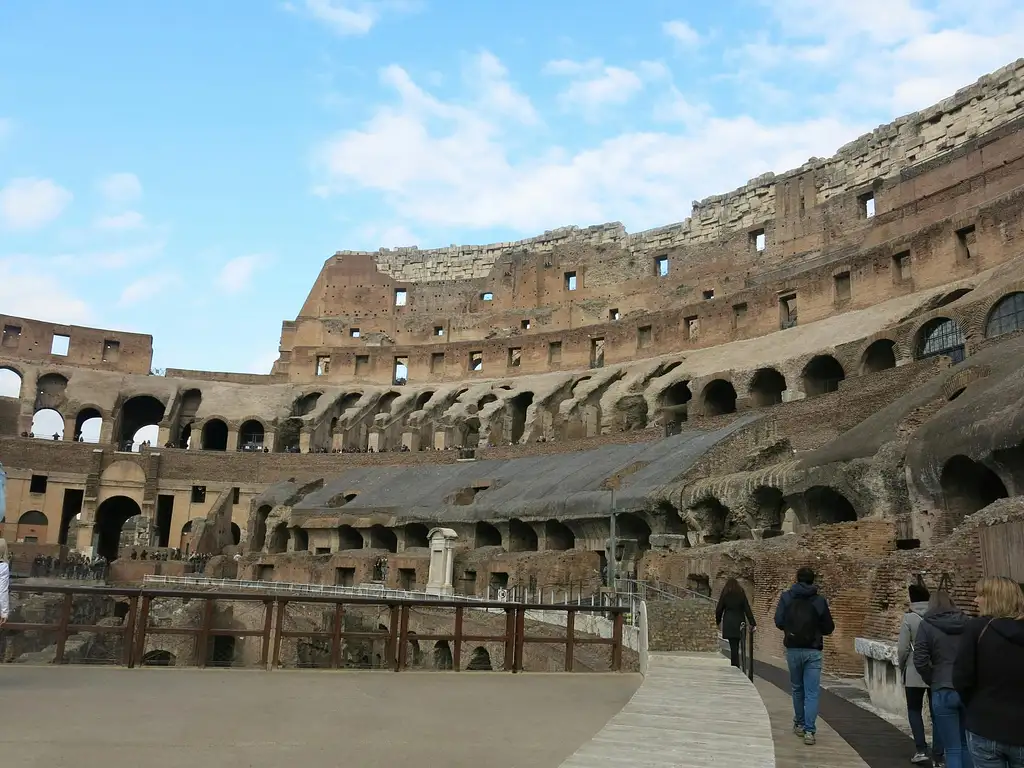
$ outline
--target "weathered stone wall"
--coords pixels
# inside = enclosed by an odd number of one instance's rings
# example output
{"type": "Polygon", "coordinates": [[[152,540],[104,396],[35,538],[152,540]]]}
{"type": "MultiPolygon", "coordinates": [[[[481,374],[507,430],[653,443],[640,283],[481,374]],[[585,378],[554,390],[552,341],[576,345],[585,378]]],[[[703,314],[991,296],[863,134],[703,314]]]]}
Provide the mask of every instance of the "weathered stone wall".
{"type": "Polygon", "coordinates": [[[57,324],[0,314],[0,331],[4,334],[0,346],[0,355],[40,364],[65,365],[126,373],[149,374],[152,362],[152,335],[57,324]],[[67,355],[56,355],[51,353],[54,335],[70,337],[67,355]]]}
{"type": "Polygon", "coordinates": [[[719,640],[720,634],[715,623],[715,604],[709,601],[694,598],[675,601],[652,601],[647,604],[648,616],[649,650],[654,651],[715,652],[720,648],[719,640]]]}

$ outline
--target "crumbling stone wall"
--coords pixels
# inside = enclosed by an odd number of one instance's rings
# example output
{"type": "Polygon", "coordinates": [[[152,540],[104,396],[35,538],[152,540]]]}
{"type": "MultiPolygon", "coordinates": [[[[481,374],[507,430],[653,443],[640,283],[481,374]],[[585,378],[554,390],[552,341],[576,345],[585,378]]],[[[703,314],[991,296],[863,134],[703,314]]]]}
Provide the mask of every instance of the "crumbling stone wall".
{"type": "Polygon", "coordinates": [[[649,651],[717,652],[720,646],[719,640],[720,634],[715,623],[715,604],[707,600],[694,598],[678,600],[649,601],[647,605],[648,617],[649,651]]]}

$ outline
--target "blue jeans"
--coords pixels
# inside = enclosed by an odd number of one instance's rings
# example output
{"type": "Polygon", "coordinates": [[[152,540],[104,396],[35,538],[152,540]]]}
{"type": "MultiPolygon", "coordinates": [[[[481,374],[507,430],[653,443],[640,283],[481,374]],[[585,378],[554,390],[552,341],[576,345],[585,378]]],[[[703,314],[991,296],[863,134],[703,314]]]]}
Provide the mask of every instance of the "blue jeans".
{"type": "Polygon", "coordinates": [[[957,691],[943,688],[932,691],[932,708],[937,741],[941,742],[945,755],[946,768],[975,768],[967,747],[967,739],[964,724],[965,713],[963,704],[957,691]]]}
{"type": "Polygon", "coordinates": [[[1024,747],[1004,744],[987,739],[968,732],[967,737],[969,750],[975,768],[1024,768],[1024,747]]]}
{"type": "Polygon", "coordinates": [[[821,650],[792,648],[785,650],[790,676],[794,713],[794,725],[802,728],[813,735],[816,731],[816,721],[818,714],[820,685],[823,661],[823,654],[821,650]]]}

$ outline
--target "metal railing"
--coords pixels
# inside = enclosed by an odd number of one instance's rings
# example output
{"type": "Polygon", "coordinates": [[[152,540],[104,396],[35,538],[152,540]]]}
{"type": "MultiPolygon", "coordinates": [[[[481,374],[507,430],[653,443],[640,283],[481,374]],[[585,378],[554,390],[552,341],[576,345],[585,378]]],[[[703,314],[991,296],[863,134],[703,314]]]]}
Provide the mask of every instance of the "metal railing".
{"type": "MultiPolygon", "coordinates": [[[[255,582],[263,590],[242,592],[95,587],[11,585],[12,597],[47,596],[58,606],[55,622],[8,621],[1,632],[6,642],[20,637],[46,637],[50,663],[99,662],[129,667],[172,664],[191,666],[246,666],[236,658],[235,642],[249,643],[249,665],[269,669],[288,667],[340,668],[366,665],[398,671],[409,668],[411,648],[418,655],[419,643],[431,641],[447,650],[449,660],[434,668],[459,670],[473,667],[463,664],[463,644],[500,644],[503,657],[501,669],[512,672],[524,671],[524,650],[529,644],[564,646],[564,671],[574,672],[576,649],[601,645],[610,648],[610,671],[622,671],[623,632],[627,608],[615,606],[555,605],[456,600],[448,598],[408,599],[407,593],[367,596],[315,593],[310,585],[287,585],[275,590],[270,582],[255,582]],[[425,609],[450,609],[451,631],[414,632],[409,629],[412,610],[425,609]],[[611,637],[578,636],[574,628],[577,614],[606,613],[612,623],[611,637]],[[527,614],[535,610],[564,614],[564,634],[527,633],[527,614]],[[467,627],[467,610],[505,613],[502,633],[482,634],[477,620],[467,627]],[[85,646],[82,636],[99,646],[96,637],[109,637],[102,654],[69,653],[69,642],[75,637],[76,649],[85,646]],[[366,646],[367,663],[352,662],[347,656],[353,645],[366,646]],[[365,614],[373,614],[377,627],[367,628],[365,614]],[[195,619],[184,624],[174,621],[176,614],[195,619]],[[168,612],[167,599],[178,613],[168,612]],[[345,623],[353,615],[361,621],[345,623]]],[[[29,615],[46,618],[55,612],[32,610],[29,615]]]]}

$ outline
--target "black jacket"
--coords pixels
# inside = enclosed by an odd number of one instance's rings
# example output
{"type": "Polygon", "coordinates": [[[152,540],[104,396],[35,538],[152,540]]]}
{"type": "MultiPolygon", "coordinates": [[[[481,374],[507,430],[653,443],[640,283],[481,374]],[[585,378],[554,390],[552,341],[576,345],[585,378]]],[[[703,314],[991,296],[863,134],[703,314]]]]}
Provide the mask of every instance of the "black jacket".
{"type": "Polygon", "coordinates": [[[966,729],[981,737],[1012,746],[1024,747],[1024,646],[1024,620],[979,618],[971,620],[965,628],[953,670],[953,684],[966,704],[966,729]]]}
{"type": "Polygon", "coordinates": [[[953,665],[961,645],[962,636],[968,622],[968,616],[958,609],[939,613],[929,612],[920,623],[914,641],[913,663],[922,678],[932,691],[943,689],[953,689],[953,665]]]}
{"type": "MultiPolygon", "coordinates": [[[[817,610],[819,621],[818,632],[811,649],[816,650],[823,650],[823,638],[832,634],[835,630],[835,626],[828,602],[818,591],[818,585],[797,582],[782,594],[775,613],[775,624],[778,629],[785,632],[785,620],[788,607],[793,600],[805,599],[810,600],[817,610]]],[[[784,639],[784,646],[789,648],[788,642],[784,639]]]]}
{"type": "Polygon", "coordinates": [[[737,639],[742,638],[741,625],[745,619],[750,627],[757,626],[745,593],[741,592],[721,596],[718,602],[716,610],[716,624],[721,625],[722,637],[726,639],[737,639]]]}

